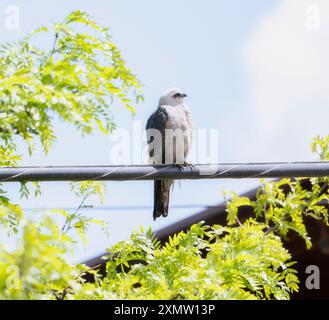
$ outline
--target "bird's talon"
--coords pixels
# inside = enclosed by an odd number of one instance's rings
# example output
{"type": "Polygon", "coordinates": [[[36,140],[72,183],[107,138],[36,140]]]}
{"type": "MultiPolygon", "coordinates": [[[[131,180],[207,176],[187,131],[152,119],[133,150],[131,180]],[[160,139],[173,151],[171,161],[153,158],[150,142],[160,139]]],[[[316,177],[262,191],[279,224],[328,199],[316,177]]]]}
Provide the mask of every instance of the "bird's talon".
{"type": "Polygon", "coordinates": [[[178,167],[179,170],[183,170],[185,168],[195,169],[195,166],[191,163],[189,163],[185,161],[182,163],[174,163],[175,166],[178,167]]]}
{"type": "Polygon", "coordinates": [[[195,168],[195,167],[192,163],[184,162],[184,165],[189,168],[194,170],[195,168]]]}

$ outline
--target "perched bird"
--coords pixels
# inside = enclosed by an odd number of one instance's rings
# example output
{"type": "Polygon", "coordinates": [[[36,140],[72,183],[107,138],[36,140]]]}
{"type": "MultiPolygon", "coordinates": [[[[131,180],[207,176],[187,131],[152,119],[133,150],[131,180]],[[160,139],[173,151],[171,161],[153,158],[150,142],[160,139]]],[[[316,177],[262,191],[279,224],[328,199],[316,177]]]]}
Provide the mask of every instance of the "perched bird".
{"type": "MultiPolygon", "coordinates": [[[[186,162],[187,155],[191,147],[192,139],[192,120],[190,111],[183,99],[187,96],[182,89],[173,87],[165,91],[160,98],[158,107],[155,112],[151,115],[146,124],[147,140],[149,147],[149,155],[152,163],[157,165],[164,164],[168,165],[171,164],[181,167],[192,165],[186,162]]],[[[165,217],[168,215],[169,195],[173,180],[165,179],[167,180],[154,180],[154,205],[153,220],[161,216],[165,217]]]]}

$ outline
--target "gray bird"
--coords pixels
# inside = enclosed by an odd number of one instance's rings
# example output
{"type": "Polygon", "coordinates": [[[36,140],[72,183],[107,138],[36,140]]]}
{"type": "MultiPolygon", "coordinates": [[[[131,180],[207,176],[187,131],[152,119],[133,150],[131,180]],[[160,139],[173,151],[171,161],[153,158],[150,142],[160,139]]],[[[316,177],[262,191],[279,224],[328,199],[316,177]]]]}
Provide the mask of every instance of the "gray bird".
{"type": "MultiPolygon", "coordinates": [[[[151,115],[146,124],[147,140],[149,147],[149,155],[152,163],[157,165],[164,164],[168,165],[173,164],[181,168],[192,165],[185,162],[192,143],[192,134],[193,128],[190,110],[183,99],[187,96],[184,91],[178,88],[170,88],[161,95],[157,110],[151,115]]],[[[168,215],[169,195],[173,180],[165,179],[167,180],[154,180],[154,205],[153,220],[161,216],[165,217],[168,215]]]]}

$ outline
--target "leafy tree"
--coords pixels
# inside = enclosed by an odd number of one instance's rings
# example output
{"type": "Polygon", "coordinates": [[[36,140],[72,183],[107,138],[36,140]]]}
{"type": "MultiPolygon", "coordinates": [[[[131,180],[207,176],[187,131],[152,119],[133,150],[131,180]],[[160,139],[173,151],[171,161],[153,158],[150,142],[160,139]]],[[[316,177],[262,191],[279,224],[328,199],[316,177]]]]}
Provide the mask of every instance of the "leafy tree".
{"type": "MultiPolygon", "coordinates": [[[[141,94],[141,86],[137,78],[127,67],[118,48],[112,40],[108,29],[97,24],[87,13],[80,11],[74,11],[65,18],[63,22],[53,24],[51,30],[46,27],[41,27],[15,43],[6,43],[0,46],[0,166],[16,166],[21,159],[21,155],[17,152],[17,137],[27,143],[30,154],[34,149],[34,142],[38,139],[43,147],[44,153],[48,153],[56,139],[53,124],[53,118],[57,117],[67,123],[72,124],[83,134],[92,134],[97,128],[106,134],[115,128],[111,110],[115,101],[122,104],[132,113],[134,113],[132,98],[138,101],[143,98],[141,94]],[[53,40],[49,50],[40,48],[34,44],[35,37],[40,33],[53,34],[53,40]]],[[[11,203],[5,195],[5,190],[0,189],[0,222],[8,228],[8,233],[17,232],[17,226],[23,214],[19,206],[11,203]]],[[[28,197],[30,190],[25,182],[21,184],[21,196],[28,197]]],[[[39,184],[34,183],[36,196],[40,194],[39,184]]]]}
{"type": "MultiPolygon", "coordinates": [[[[0,166],[17,166],[23,157],[16,151],[18,138],[26,142],[30,155],[34,150],[35,141],[39,140],[45,153],[48,153],[56,140],[53,123],[55,117],[75,126],[83,135],[93,133],[97,128],[106,134],[116,128],[111,110],[114,104],[121,104],[134,114],[133,103],[143,99],[140,82],[126,65],[117,46],[112,40],[108,29],[97,24],[87,13],[77,10],[68,15],[63,22],[53,24],[51,28],[41,27],[15,43],[6,43],[0,46],[0,166]],[[48,50],[33,44],[39,33],[50,34],[53,39],[48,50]]],[[[103,195],[104,185],[98,182],[84,182],[72,185],[72,191],[83,198],[81,204],[74,213],[58,210],[43,213],[39,219],[29,219],[18,204],[14,204],[5,195],[4,184],[0,184],[0,228],[1,236],[5,233],[18,239],[16,248],[10,250],[0,244],[0,298],[13,299],[40,298],[48,294],[52,296],[65,287],[74,287],[81,272],[78,267],[71,268],[64,258],[77,242],[74,235],[68,236],[74,229],[85,241],[85,234],[89,223],[99,223],[104,229],[104,223],[83,216],[80,211],[85,200],[92,194],[103,195]],[[58,218],[52,218],[55,214],[63,219],[63,227],[58,227],[58,218]]],[[[29,197],[32,187],[22,182],[20,192],[22,197],[29,197]]],[[[40,185],[33,183],[35,196],[40,195],[40,185]]]]}
{"type": "Polygon", "coordinates": [[[61,23],[53,23],[54,41],[51,50],[44,50],[37,47],[33,44],[34,37],[39,33],[49,32],[47,27],[41,27],[16,43],[9,43],[1,45],[0,70],[0,103],[1,113],[0,122],[1,134],[0,138],[3,142],[3,154],[6,161],[15,147],[12,139],[14,134],[19,135],[27,142],[31,142],[33,137],[39,137],[46,153],[55,139],[51,121],[52,117],[57,116],[66,122],[71,123],[85,134],[91,134],[95,128],[99,128],[106,133],[114,127],[111,111],[111,103],[115,98],[132,112],[134,112],[129,94],[132,90],[137,100],[142,98],[139,91],[140,83],[126,66],[117,47],[112,41],[108,29],[100,26],[85,13],[80,11],[74,11],[61,23]],[[92,32],[82,33],[75,30],[76,23],[90,28],[92,32]]]}

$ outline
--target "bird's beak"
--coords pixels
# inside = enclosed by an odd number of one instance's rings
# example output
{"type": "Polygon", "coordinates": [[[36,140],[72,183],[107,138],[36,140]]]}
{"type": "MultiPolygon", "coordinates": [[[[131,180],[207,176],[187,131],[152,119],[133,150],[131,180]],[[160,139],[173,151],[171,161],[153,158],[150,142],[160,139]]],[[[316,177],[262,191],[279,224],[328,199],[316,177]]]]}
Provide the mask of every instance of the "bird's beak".
{"type": "Polygon", "coordinates": [[[183,98],[187,97],[187,94],[183,93],[181,95],[182,99],[183,98]]]}

